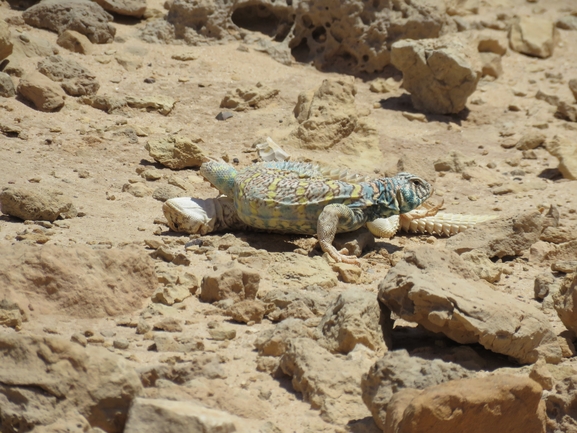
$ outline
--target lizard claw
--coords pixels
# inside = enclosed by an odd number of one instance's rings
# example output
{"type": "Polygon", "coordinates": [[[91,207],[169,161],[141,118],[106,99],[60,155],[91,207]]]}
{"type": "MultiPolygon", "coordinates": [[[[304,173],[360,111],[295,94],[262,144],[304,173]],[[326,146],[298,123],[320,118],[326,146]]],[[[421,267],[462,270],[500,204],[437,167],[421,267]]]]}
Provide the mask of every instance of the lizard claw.
{"type": "Polygon", "coordinates": [[[352,255],[348,255],[349,251],[345,248],[339,251],[337,251],[332,245],[331,248],[326,250],[325,251],[328,255],[338,263],[343,263],[352,264],[360,266],[360,261],[356,256],[352,255]]]}

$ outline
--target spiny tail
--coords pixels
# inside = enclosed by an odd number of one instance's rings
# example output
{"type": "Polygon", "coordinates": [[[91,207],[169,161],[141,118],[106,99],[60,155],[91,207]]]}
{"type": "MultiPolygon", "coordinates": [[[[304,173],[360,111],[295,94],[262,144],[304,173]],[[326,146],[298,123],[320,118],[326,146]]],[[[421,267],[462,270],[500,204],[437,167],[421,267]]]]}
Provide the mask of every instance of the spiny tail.
{"type": "Polygon", "coordinates": [[[223,194],[229,197],[233,197],[233,190],[235,179],[237,175],[236,169],[226,163],[217,161],[210,161],[202,164],[199,173],[223,194]]]}

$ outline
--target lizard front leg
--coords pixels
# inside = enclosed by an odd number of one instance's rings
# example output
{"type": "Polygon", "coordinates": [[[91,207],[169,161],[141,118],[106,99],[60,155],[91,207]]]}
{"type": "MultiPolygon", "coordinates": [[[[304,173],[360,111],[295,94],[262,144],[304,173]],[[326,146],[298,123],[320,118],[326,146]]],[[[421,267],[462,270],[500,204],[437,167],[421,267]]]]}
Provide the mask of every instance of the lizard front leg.
{"type": "Polygon", "coordinates": [[[339,229],[345,229],[339,231],[351,231],[363,225],[364,220],[364,216],[361,211],[355,211],[343,204],[332,204],[325,206],[318,218],[317,225],[317,236],[322,250],[331,256],[335,261],[359,265],[360,263],[356,256],[345,254],[349,252],[345,249],[338,251],[332,244],[335,236],[339,229]]]}

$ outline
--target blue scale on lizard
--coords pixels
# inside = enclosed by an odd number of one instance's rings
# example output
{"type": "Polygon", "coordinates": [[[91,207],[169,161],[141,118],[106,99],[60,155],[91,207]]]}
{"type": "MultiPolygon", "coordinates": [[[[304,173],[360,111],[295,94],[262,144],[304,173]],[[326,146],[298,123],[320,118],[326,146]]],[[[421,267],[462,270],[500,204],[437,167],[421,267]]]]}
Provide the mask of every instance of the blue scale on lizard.
{"type": "Polygon", "coordinates": [[[284,233],[317,235],[322,249],[336,260],[351,263],[359,263],[355,257],[345,255],[334,248],[332,244],[336,233],[355,231],[368,221],[408,212],[421,205],[431,194],[432,188],[425,180],[408,173],[400,173],[393,177],[361,182],[333,179],[323,173],[313,164],[289,162],[271,162],[251,165],[238,171],[226,163],[212,161],[202,165],[200,173],[223,194],[233,199],[238,216],[244,223],[254,228],[284,233]]]}

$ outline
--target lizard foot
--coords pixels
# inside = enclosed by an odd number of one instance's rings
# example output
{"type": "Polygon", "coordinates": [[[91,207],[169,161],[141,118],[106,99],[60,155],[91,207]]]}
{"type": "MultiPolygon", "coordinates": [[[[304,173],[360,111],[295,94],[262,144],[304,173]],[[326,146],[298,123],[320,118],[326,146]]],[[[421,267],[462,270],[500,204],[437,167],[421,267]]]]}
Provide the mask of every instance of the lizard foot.
{"type": "Polygon", "coordinates": [[[353,264],[359,266],[360,266],[360,261],[356,256],[352,255],[348,255],[349,251],[345,248],[338,251],[333,247],[330,249],[324,251],[338,263],[342,262],[343,263],[353,264]]]}

